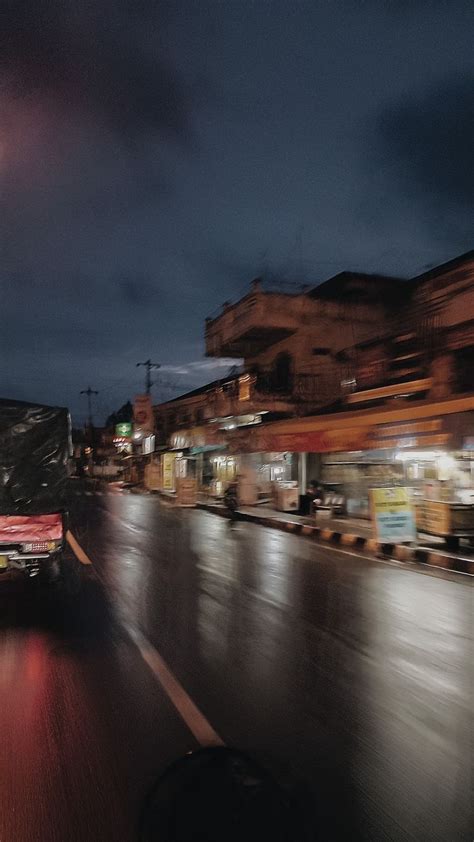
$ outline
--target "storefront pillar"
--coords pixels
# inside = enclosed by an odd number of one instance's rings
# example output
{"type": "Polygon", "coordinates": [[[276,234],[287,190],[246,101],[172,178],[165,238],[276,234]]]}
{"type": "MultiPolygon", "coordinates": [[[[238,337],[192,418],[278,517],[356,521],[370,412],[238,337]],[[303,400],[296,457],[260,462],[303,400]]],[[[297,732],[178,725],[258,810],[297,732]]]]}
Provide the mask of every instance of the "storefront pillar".
{"type": "Polygon", "coordinates": [[[305,494],[307,487],[307,452],[300,452],[298,455],[298,470],[299,494],[305,494]]]}
{"type": "Polygon", "coordinates": [[[197,454],[196,475],[197,487],[200,491],[203,487],[203,470],[204,456],[203,452],[197,454]]]}
{"type": "Polygon", "coordinates": [[[316,452],[309,452],[307,456],[306,466],[307,480],[309,475],[309,482],[315,481],[317,482],[321,481],[322,474],[321,467],[321,454],[316,452]]]}

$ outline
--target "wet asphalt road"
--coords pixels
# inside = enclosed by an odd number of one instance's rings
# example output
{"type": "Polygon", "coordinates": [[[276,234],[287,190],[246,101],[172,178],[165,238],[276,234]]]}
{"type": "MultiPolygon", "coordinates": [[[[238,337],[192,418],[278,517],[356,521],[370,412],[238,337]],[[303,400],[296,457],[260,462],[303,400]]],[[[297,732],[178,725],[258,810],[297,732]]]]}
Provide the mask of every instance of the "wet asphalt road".
{"type": "Polygon", "coordinates": [[[472,788],[473,591],[466,576],[428,575],[315,546],[309,540],[249,524],[234,524],[202,511],[171,509],[152,496],[73,496],[71,530],[94,564],[84,568],[81,597],[65,600],[15,581],[0,581],[0,842],[89,842],[93,840],[135,840],[141,804],[157,774],[172,760],[198,745],[124,629],[137,627],[154,646],[223,741],[251,753],[272,771],[304,815],[310,838],[329,840],[472,840],[472,788]]]}

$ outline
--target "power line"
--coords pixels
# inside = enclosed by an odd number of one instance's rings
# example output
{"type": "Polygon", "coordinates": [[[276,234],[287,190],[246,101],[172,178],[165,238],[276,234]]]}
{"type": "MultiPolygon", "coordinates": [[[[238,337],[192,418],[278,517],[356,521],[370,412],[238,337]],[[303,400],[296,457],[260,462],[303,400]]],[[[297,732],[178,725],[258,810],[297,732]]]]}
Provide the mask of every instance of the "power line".
{"type": "Polygon", "coordinates": [[[160,364],[154,363],[149,359],[144,362],[140,362],[135,365],[138,367],[143,366],[146,368],[145,383],[145,390],[147,395],[150,395],[151,391],[151,388],[153,384],[151,380],[151,369],[158,369],[161,367],[160,364]]]}
{"type": "Polygon", "coordinates": [[[88,389],[81,390],[80,395],[84,394],[87,395],[88,401],[88,418],[89,426],[91,429],[93,425],[92,420],[92,396],[94,395],[96,396],[100,393],[96,390],[93,390],[89,384],[88,389]]]}

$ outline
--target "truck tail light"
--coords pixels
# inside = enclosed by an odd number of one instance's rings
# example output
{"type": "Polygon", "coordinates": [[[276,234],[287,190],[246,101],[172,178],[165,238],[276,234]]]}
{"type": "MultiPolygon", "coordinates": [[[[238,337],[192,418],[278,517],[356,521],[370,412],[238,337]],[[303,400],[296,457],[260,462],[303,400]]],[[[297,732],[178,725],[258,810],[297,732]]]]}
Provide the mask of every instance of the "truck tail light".
{"type": "Polygon", "coordinates": [[[22,548],[23,552],[27,553],[32,552],[46,552],[55,550],[60,542],[54,541],[42,541],[40,542],[23,543],[22,548]]]}

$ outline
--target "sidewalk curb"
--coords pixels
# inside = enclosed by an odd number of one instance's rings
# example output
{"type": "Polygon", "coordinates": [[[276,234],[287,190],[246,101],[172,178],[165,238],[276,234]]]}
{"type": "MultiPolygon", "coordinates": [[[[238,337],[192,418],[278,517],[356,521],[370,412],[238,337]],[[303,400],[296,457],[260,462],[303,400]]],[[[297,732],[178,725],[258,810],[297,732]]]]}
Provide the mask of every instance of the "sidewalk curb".
{"type": "Polygon", "coordinates": [[[233,517],[240,521],[256,523],[266,527],[279,530],[335,545],[355,547],[381,557],[390,558],[406,563],[433,566],[450,571],[474,575],[474,559],[461,558],[438,551],[412,547],[402,544],[388,544],[382,545],[373,538],[365,537],[350,533],[343,533],[326,527],[322,528],[315,525],[299,523],[282,519],[251,514],[237,510],[233,514],[227,509],[205,503],[197,503],[197,508],[228,519],[233,517]]]}

